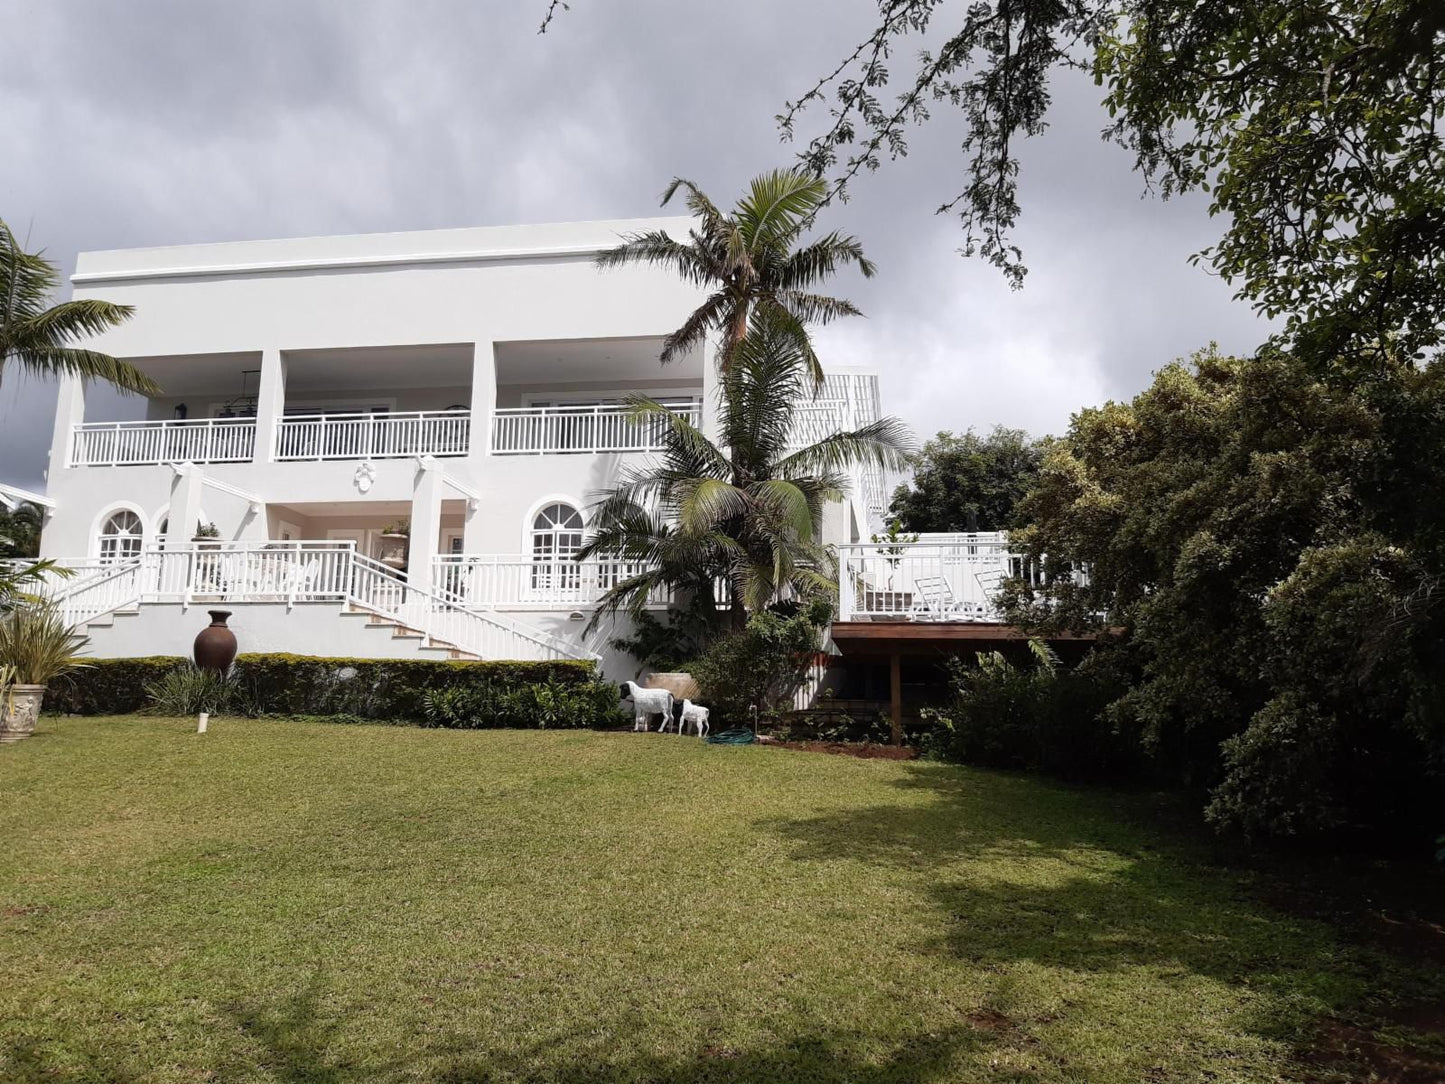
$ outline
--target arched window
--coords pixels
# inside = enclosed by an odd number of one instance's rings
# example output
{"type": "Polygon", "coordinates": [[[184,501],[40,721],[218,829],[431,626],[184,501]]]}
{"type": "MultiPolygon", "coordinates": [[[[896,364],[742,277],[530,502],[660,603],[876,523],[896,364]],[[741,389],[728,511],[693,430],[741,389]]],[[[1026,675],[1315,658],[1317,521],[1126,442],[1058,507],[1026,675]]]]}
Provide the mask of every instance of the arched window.
{"type": "Polygon", "coordinates": [[[111,514],[102,525],[99,536],[98,554],[101,561],[112,562],[139,556],[143,545],[143,527],[140,517],[133,511],[122,509],[111,514]]]}
{"type": "Polygon", "coordinates": [[[534,591],[550,593],[574,591],[580,586],[580,567],[573,559],[583,544],[584,524],[580,512],[568,503],[556,502],[546,506],[537,513],[532,523],[532,586],[534,591]]]}

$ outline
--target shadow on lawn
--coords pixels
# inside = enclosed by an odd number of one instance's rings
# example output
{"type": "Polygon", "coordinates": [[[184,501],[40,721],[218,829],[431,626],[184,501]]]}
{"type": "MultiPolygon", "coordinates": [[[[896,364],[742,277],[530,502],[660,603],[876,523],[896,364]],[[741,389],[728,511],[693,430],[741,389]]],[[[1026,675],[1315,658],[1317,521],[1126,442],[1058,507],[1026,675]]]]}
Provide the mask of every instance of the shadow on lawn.
{"type": "MultiPolygon", "coordinates": [[[[1236,988],[1241,992],[1241,1024],[1260,1037],[1285,1042],[1311,1059],[1320,1021],[1303,1006],[1325,1006],[1330,1014],[1357,1015],[1363,1002],[1410,996],[1409,991],[1372,988],[1367,958],[1351,958],[1333,933],[1303,925],[1254,899],[1246,876],[1210,862],[1196,840],[1177,838],[1139,818],[1142,801],[1008,773],[964,772],[939,764],[911,764],[897,786],[909,792],[926,791],[929,801],[878,805],[762,825],[793,845],[793,857],[805,861],[857,861],[920,873],[917,890],[936,909],[938,934],[915,948],[970,962],[989,972],[1020,961],[1062,972],[1108,974],[1146,967],[1152,974],[1196,974],[1236,988]]],[[[1417,1077],[1384,1075],[1370,1079],[1412,1081],[1417,1077]]],[[[1309,1079],[1360,1079],[1311,1075],[1309,1079]]]]}
{"type": "MultiPolygon", "coordinates": [[[[599,1033],[596,1053],[582,1056],[560,1050],[556,1041],[541,1042],[519,1051],[493,1054],[458,1036],[432,1042],[394,1060],[354,1065],[339,1062],[328,1041],[329,1027],[319,1026],[311,996],[303,993],[273,1009],[238,1016],[260,1048],[245,1064],[201,1065],[168,1063],[200,1078],[222,1080],[243,1078],[318,1084],[353,1084],[421,1078],[441,1084],[481,1084],[496,1081],[531,1081],[561,1084],[681,1084],[685,1082],[808,1081],[817,1084],[918,1084],[954,1078],[955,1057],[993,1041],[989,1035],[970,1030],[916,1036],[896,1045],[891,1054],[877,1060],[855,1053],[857,1035],[798,1036],[749,1050],[712,1046],[686,1055],[653,1054],[633,1047],[627,1034],[599,1033]]],[[[133,1071],[96,1051],[47,1049],[38,1044],[18,1040],[0,1052],[0,1066],[7,1084],[53,1081],[78,1081],[135,1084],[153,1077],[154,1063],[133,1071]]]]}

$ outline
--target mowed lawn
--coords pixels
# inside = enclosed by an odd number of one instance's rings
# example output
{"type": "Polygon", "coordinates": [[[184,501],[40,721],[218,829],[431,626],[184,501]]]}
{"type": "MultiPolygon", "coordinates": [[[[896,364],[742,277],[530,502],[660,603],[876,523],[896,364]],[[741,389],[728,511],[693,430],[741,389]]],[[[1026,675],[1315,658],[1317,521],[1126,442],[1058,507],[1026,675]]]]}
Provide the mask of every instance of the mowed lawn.
{"type": "Polygon", "coordinates": [[[749,747],[711,747],[672,736],[567,732],[466,732],[221,719],[202,737],[191,721],[131,718],[45,720],[35,738],[0,751],[0,1080],[69,1081],[694,1080],[1200,1082],[1321,1078],[1294,1058],[1321,1017],[1431,987],[1429,976],[1339,943],[1330,929],[1253,903],[1242,876],[1207,867],[1106,796],[1011,775],[749,747]]]}

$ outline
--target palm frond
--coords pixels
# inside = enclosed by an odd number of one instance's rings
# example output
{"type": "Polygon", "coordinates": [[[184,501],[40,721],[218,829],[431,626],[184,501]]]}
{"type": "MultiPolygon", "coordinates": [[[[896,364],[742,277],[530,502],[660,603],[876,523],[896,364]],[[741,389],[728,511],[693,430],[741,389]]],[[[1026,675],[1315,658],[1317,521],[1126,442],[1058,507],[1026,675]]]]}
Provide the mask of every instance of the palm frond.
{"type": "Polygon", "coordinates": [[[850,301],[816,294],[789,291],[779,294],[779,302],[801,325],[808,324],[825,325],[837,319],[848,316],[862,316],[861,310],[850,301]]]}
{"type": "Polygon", "coordinates": [[[804,290],[835,273],[846,264],[855,264],[865,277],[872,277],[876,272],[876,267],[864,254],[860,240],[852,236],[832,232],[793,251],[778,270],[776,284],[780,291],[804,290]]]}
{"type": "Polygon", "coordinates": [[[746,516],[749,512],[747,492],[721,479],[713,478],[700,478],[680,488],[677,505],[677,519],[682,530],[695,534],[700,534],[714,529],[720,522],[736,517],[746,516]]]}
{"type": "Polygon", "coordinates": [[[715,272],[698,248],[679,241],[662,231],[652,231],[643,233],[624,235],[620,245],[596,254],[594,264],[602,270],[632,264],[643,264],[662,267],[673,271],[685,281],[697,286],[705,286],[713,279],[715,272]]]}
{"type": "Polygon", "coordinates": [[[17,363],[23,370],[38,376],[68,375],[90,380],[100,380],[109,383],[122,392],[143,395],[157,395],[162,393],[160,386],[143,372],[130,364],[103,353],[75,347],[27,345],[13,351],[7,359],[17,363]]]}
{"type": "Polygon", "coordinates": [[[836,471],[855,466],[874,465],[891,470],[903,470],[916,447],[910,429],[895,417],[885,417],[854,430],[832,434],[782,459],[777,465],[779,475],[786,477],[796,474],[822,470],[836,471]]]}

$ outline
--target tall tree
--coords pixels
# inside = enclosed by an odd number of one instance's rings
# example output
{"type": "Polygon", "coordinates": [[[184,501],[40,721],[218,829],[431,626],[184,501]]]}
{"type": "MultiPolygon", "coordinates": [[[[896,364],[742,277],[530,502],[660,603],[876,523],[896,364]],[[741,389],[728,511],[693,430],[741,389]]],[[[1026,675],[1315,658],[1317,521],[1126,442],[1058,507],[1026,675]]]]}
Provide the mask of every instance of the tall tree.
{"type": "Polygon", "coordinates": [[[913,462],[913,479],[896,489],[889,509],[903,530],[915,532],[999,531],[1015,526],[1015,508],[1036,481],[1046,444],[1032,441],[1024,431],[997,426],[984,438],[970,430],[960,435],[942,431],[926,442],[913,462]]]}
{"type": "Polygon", "coordinates": [[[0,381],[12,363],[30,374],[47,377],[70,375],[109,383],[123,391],[149,395],[160,393],[160,388],[137,368],[106,354],[73,344],[124,322],[134,313],[132,307],[95,299],[83,299],[51,304],[62,282],[58,269],[39,252],[24,252],[9,227],[0,219],[0,381]]]}
{"type": "Polygon", "coordinates": [[[660,426],[663,449],[655,459],[627,470],[618,486],[600,497],[593,511],[593,531],[579,557],[603,556],[641,569],[612,587],[600,600],[598,614],[627,610],[639,614],[659,590],[669,589],[713,603],[718,582],[729,586],[731,624],[740,629],[748,616],[789,595],[809,596],[836,591],[833,557],[817,540],[822,507],[845,493],[848,467],[873,463],[893,470],[904,465],[911,450],[907,429],[894,418],[883,418],[856,430],[839,432],[801,448],[796,445],[794,422],[798,405],[808,397],[811,364],[795,334],[795,325],[773,306],[757,307],[720,383],[720,443],[714,443],[687,420],[650,398],[633,399],[634,417],[660,426]]]}
{"type": "Polygon", "coordinates": [[[40,537],[44,519],[43,512],[32,503],[22,503],[13,509],[0,509],[0,558],[32,558],[38,556],[40,537]]]}
{"type": "Polygon", "coordinates": [[[1367,829],[1407,846],[1440,831],[1439,799],[1445,768],[1445,515],[1434,495],[1445,467],[1445,374],[1384,359],[1381,379],[1347,394],[1284,353],[1240,360],[1203,352],[1186,364],[1170,364],[1133,401],[1082,410],[1046,458],[1037,487],[1020,508],[1031,524],[1014,537],[1047,571],[1039,586],[1013,584],[1016,620],[1038,625],[1112,625],[1125,633],[1114,653],[1131,676],[1101,725],[1138,740],[1164,774],[1189,787],[1213,791],[1209,814],[1216,823],[1262,835],[1357,834],[1367,829]],[[1061,574],[1084,565],[1087,578],[1061,574]]]}
{"type": "Polygon", "coordinates": [[[697,222],[684,243],[659,230],[625,236],[622,244],[596,257],[604,269],[642,262],[675,270],[686,281],[711,291],[708,297],[664,343],[661,359],[665,365],[700,345],[710,331],[721,334],[720,368],[729,370],[755,311],[766,312],[773,332],[789,336],[818,383],[823,376],[806,327],[860,312],[851,302],[819,294],[815,288],[842,267],[852,263],[867,277],[875,273],[857,238],[833,232],[800,244],[827,195],[826,183],[801,169],[782,169],[756,177],[731,213],[723,213],[694,182],[677,177],[668,187],[661,202],[665,205],[680,191],[697,222]]]}
{"type": "Polygon", "coordinates": [[[1379,362],[1376,345],[1389,339],[1407,359],[1439,352],[1445,296],[1445,3],[1422,0],[981,0],[955,9],[931,0],[878,0],[880,17],[873,31],[783,113],[779,120],[790,137],[807,107],[832,98],[831,121],[802,152],[811,170],[832,175],[837,194],[859,173],[906,154],[909,127],[931,119],[930,103],[945,102],[964,111],[964,178],[939,210],[960,215],[969,251],[984,255],[1019,286],[1026,268],[1009,235],[1019,216],[1017,144],[1047,127],[1051,73],[1064,67],[1092,71],[1113,121],[1104,133],[1134,154],[1137,168],[1166,195],[1198,189],[1211,195],[1210,212],[1226,222],[1220,241],[1199,255],[1261,311],[1286,320],[1281,342],[1320,372],[1379,362]],[[934,23],[961,11],[936,48],[922,50],[892,101],[885,96],[898,70],[889,60],[909,37],[943,29],[934,23]]]}

